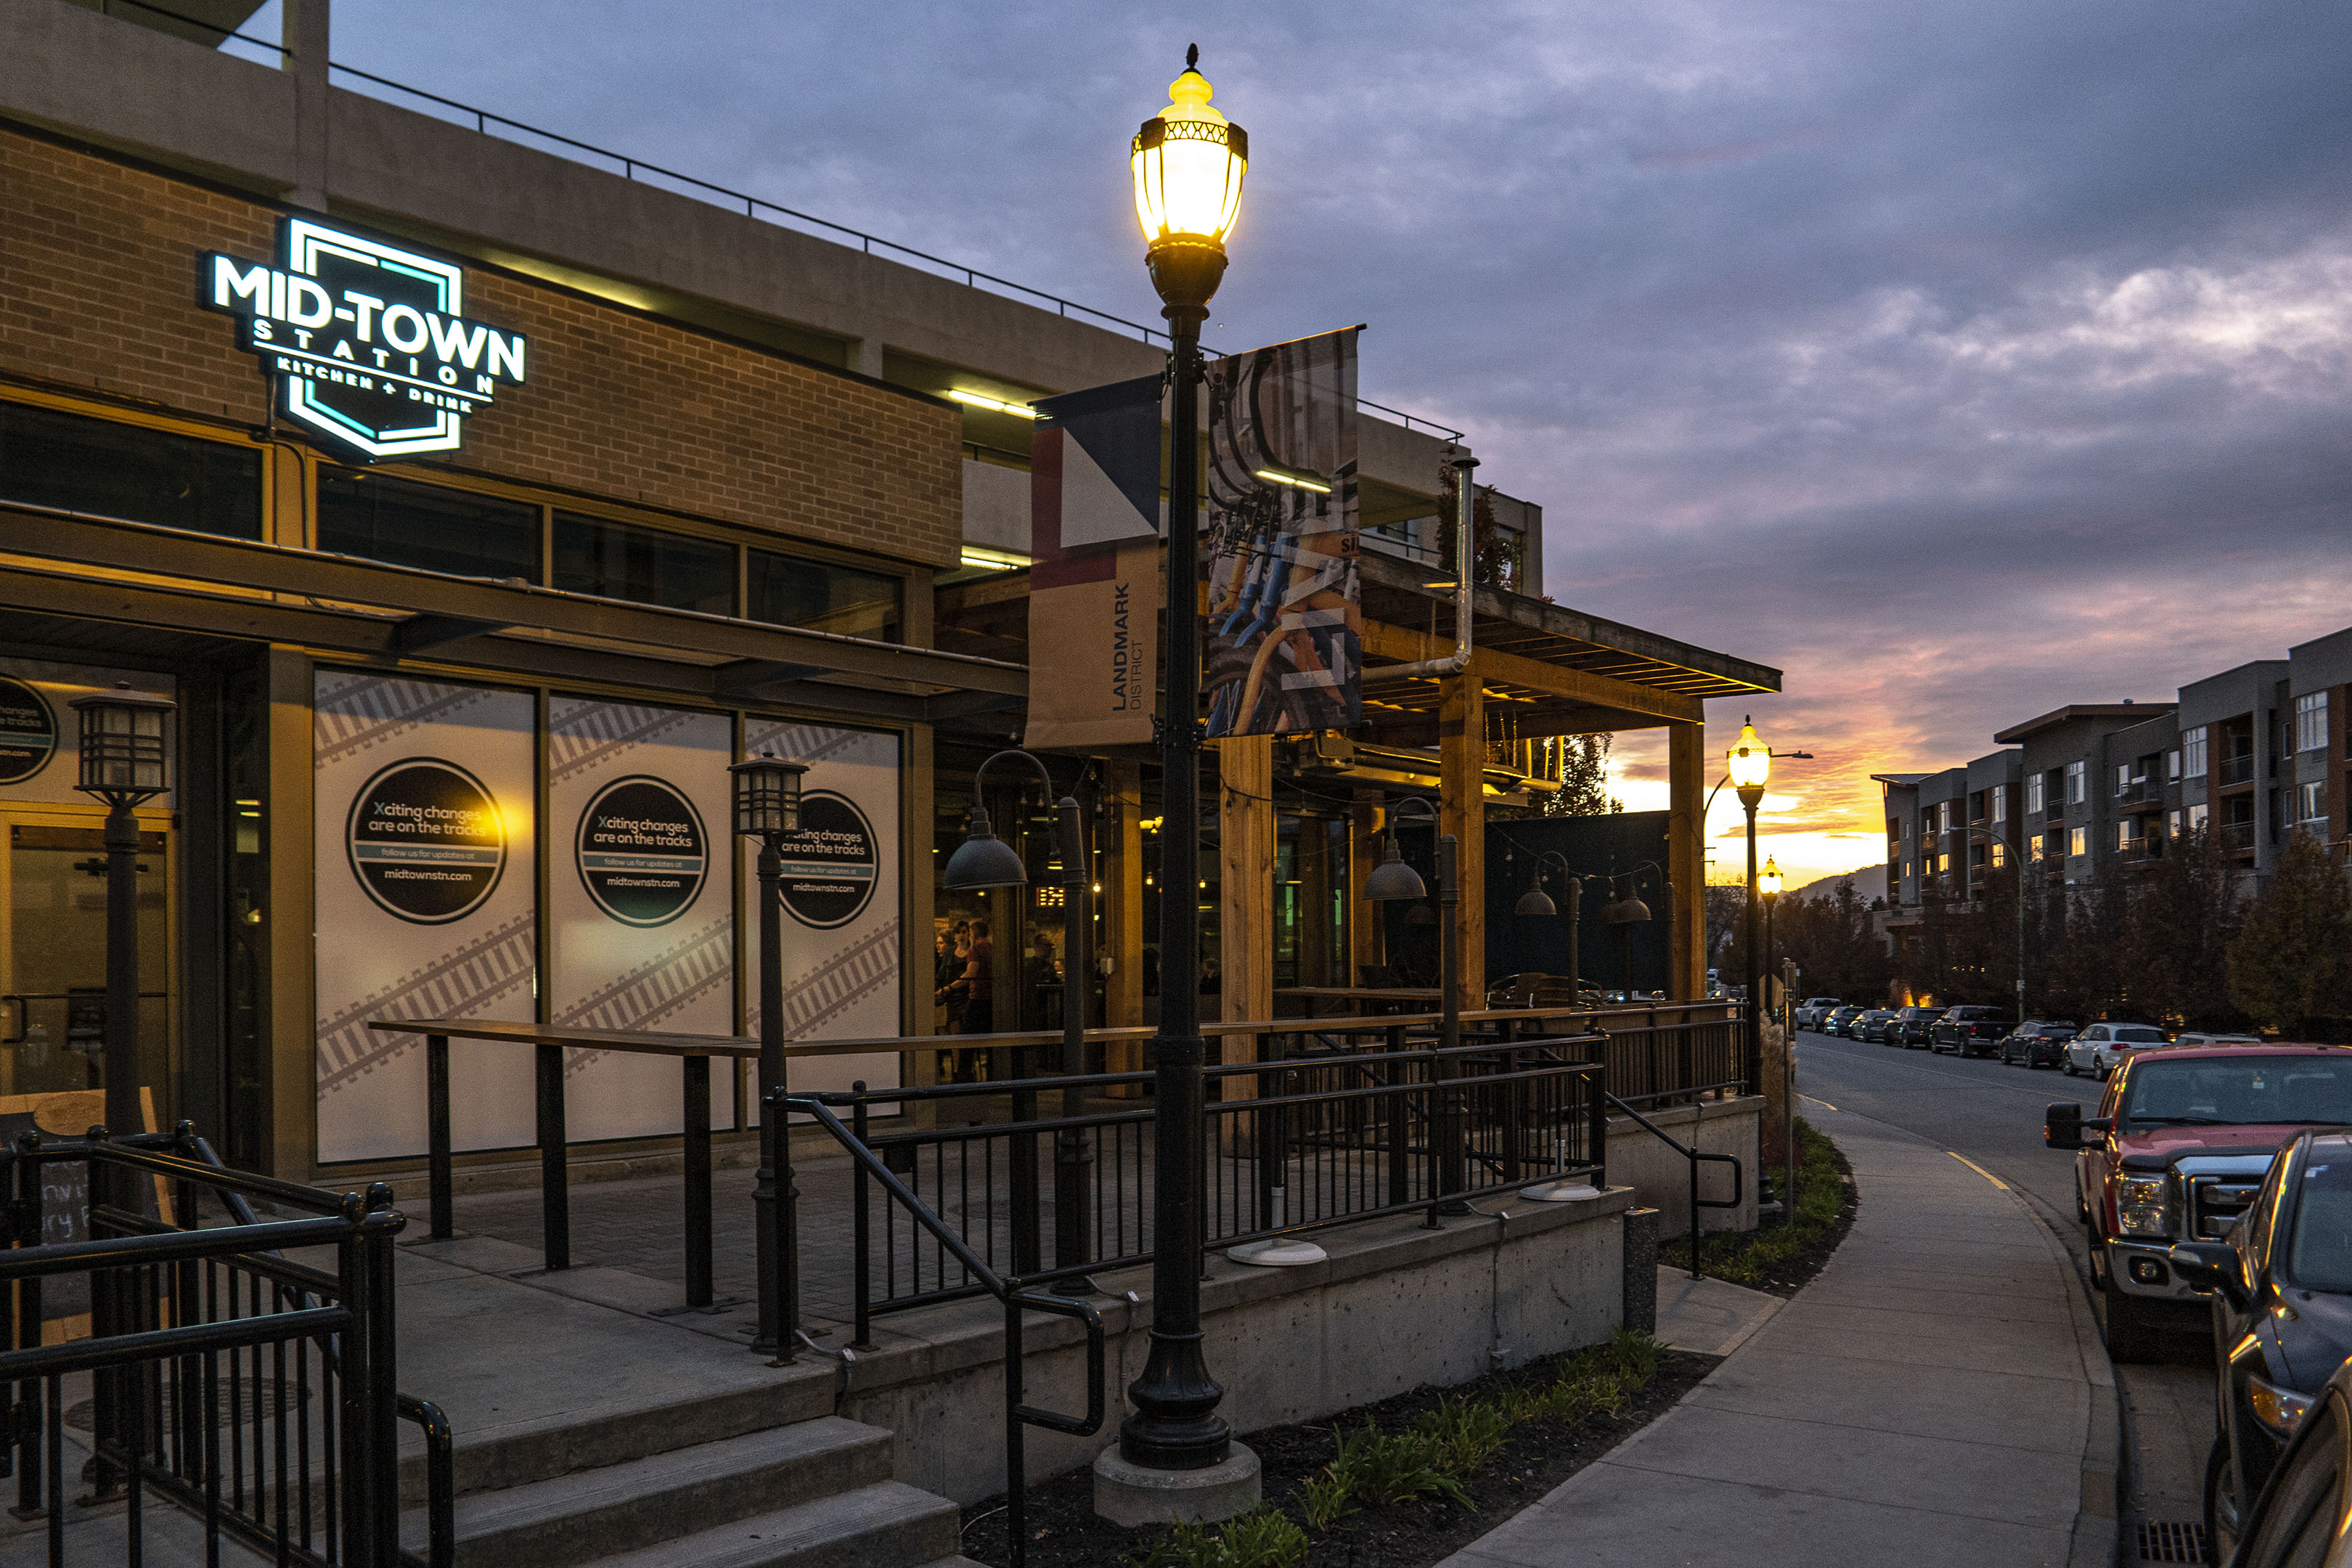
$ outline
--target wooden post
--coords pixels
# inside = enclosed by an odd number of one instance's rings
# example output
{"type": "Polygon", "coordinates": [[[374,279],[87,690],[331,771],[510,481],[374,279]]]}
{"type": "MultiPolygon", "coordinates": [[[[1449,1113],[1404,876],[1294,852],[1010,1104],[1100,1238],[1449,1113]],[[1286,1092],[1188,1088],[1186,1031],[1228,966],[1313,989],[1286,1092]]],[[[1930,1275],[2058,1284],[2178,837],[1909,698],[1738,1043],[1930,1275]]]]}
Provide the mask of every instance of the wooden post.
{"type": "Polygon", "coordinates": [[[1349,870],[1348,888],[1348,912],[1350,972],[1341,983],[1349,987],[1364,984],[1363,968],[1386,963],[1381,907],[1363,900],[1365,880],[1381,862],[1384,794],[1377,790],[1354,791],[1349,839],[1349,870]]]}
{"type": "MultiPolygon", "coordinates": [[[[1273,1015],[1274,882],[1277,828],[1272,799],[1273,736],[1252,736],[1217,742],[1220,787],[1220,1004],[1215,1016],[1225,1021],[1269,1019],[1273,1015]]],[[[1227,1037],[1227,1061],[1254,1059],[1255,1041],[1248,1036],[1227,1037]]]]}
{"type": "Polygon", "coordinates": [[[1705,826],[1703,816],[1707,785],[1705,733],[1702,723],[1668,724],[1670,807],[1668,836],[1669,873],[1674,891],[1672,929],[1668,931],[1670,991],[1674,1000],[1699,1000],[1705,990],[1705,826]]]}
{"type": "Polygon", "coordinates": [[[1483,688],[1475,663],[1464,675],[1442,678],[1439,741],[1441,758],[1441,832],[1454,835],[1458,845],[1461,952],[1456,989],[1459,1005],[1467,1010],[1485,1006],[1485,818],[1484,786],[1486,750],[1483,688]]]}
{"type": "MultiPolygon", "coordinates": [[[[1097,952],[1108,956],[1113,966],[1106,981],[1105,1026],[1131,1027],[1144,1025],[1143,978],[1143,879],[1141,769],[1137,762],[1114,760],[1106,763],[1104,794],[1102,930],[1097,952]]],[[[1109,1041],[1105,1047],[1105,1070],[1118,1072],[1140,1070],[1145,1065],[1141,1040],[1109,1041]]],[[[1129,1085],[1113,1090],[1118,1098],[1141,1098],[1141,1085],[1129,1085]]]]}

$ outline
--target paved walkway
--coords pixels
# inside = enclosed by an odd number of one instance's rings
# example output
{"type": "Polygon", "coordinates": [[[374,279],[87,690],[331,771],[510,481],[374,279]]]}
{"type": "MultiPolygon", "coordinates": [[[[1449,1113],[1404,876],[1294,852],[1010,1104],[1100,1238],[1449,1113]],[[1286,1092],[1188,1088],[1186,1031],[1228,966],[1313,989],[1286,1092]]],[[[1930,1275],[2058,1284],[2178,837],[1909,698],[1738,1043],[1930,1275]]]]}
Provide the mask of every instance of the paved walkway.
{"type": "Polygon", "coordinates": [[[1747,1334],[1725,1363],[1671,1413],[1445,1563],[1447,1568],[1664,1568],[1699,1564],[1930,1568],[2085,1568],[2111,1558],[2115,1411],[2111,1370],[2061,1247],[2007,1189],[1933,1143],[1869,1119],[1812,1108],[1808,1115],[1847,1152],[1860,1186],[1861,1210],[1852,1235],[1814,1283],[1747,1334]]]}

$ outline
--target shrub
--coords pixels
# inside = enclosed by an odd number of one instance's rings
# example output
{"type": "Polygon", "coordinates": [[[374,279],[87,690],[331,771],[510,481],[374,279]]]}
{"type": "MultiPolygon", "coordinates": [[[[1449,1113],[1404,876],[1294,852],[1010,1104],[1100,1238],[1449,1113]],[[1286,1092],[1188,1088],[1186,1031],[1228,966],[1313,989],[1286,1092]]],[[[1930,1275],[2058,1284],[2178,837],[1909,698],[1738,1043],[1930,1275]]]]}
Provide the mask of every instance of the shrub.
{"type": "Polygon", "coordinates": [[[1218,1526],[1189,1521],[1173,1524],[1167,1537],[1150,1547],[1140,1562],[1143,1568],[1304,1568],[1309,1543],[1305,1532],[1276,1507],[1263,1504],[1218,1526]]]}
{"type": "Polygon", "coordinates": [[[1433,1444],[1419,1432],[1384,1434],[1368,1421],[1354,1433],[1339,1435],[1339,1454],[1330,1469],[1344,1482],[1349,1493],[1375,1506],[1383,1506],[1424,1495],[1438,1495],[1466,1508],[1473,1506],[1457,1476],[1439,1468],[1433,1444]]]}

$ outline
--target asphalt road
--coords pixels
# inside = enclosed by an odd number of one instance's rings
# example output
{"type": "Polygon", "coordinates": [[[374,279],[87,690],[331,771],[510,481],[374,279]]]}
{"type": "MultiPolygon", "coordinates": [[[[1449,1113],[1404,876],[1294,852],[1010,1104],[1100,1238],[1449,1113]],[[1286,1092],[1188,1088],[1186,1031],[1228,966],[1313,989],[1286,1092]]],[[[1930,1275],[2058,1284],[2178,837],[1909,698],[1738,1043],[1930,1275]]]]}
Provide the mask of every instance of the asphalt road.
{"type": "MultiPolygon", "coordinates": [[[[1897,1126],[1931,1140],[2011,1184],[2067,1245],[2080,1269],[2087,1271],[2083,1229],[2075,1218],[2074,1155],[2044,1148],[2041,1134],[2046,1105],[2071,1099],[2093,1115],[2104,1087],[2095,1080],[1979,1058],[1968,1059],[1800,1032],[1796,1047],[1800,1094],[1897,1126]]],[[[2212,1351],[2203,1337],[2183,1335],[2168,1343],[2160,1363],[2116,1367],[2131,1489],[2119,1557],[2124,1565],[2137,1563],[2140,1522],[2201,1521],[2202,1476],[2213,1428],[2212,1351]]]]}

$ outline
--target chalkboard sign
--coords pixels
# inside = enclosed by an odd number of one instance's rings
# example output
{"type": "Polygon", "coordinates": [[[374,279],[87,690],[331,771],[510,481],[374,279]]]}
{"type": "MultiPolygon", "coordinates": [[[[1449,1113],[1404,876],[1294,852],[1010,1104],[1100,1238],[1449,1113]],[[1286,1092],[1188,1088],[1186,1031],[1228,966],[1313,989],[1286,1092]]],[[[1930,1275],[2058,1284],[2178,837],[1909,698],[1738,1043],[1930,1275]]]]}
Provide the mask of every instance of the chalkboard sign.
{"type": "MultiPolygon", "coordinates": [[[[26,1131],[37,1131],[46,1141],[79,1138],[104,1120],[104,1091],[86,1089],[0,1098],[0,1146],[14,1152],[16,1139],[26,1131]]],[[[44,1166],[42,1245],[89,1240],[90,1198],[88,1162],[49,1163],[44,1166]]],[[[90,1331],[87,1274],[64,1274],[46,1278],[42,1291],[43,1342],[51,1342],[85,1336],[90,1331]]],[[[162,1214],[160,1183],[142,1183],[142,1205],[150,1215],[162,1214]]],[[[144,1131],[155,1130],[152,1091],[142,1087],[141,1093],[144,1131]]]]}

